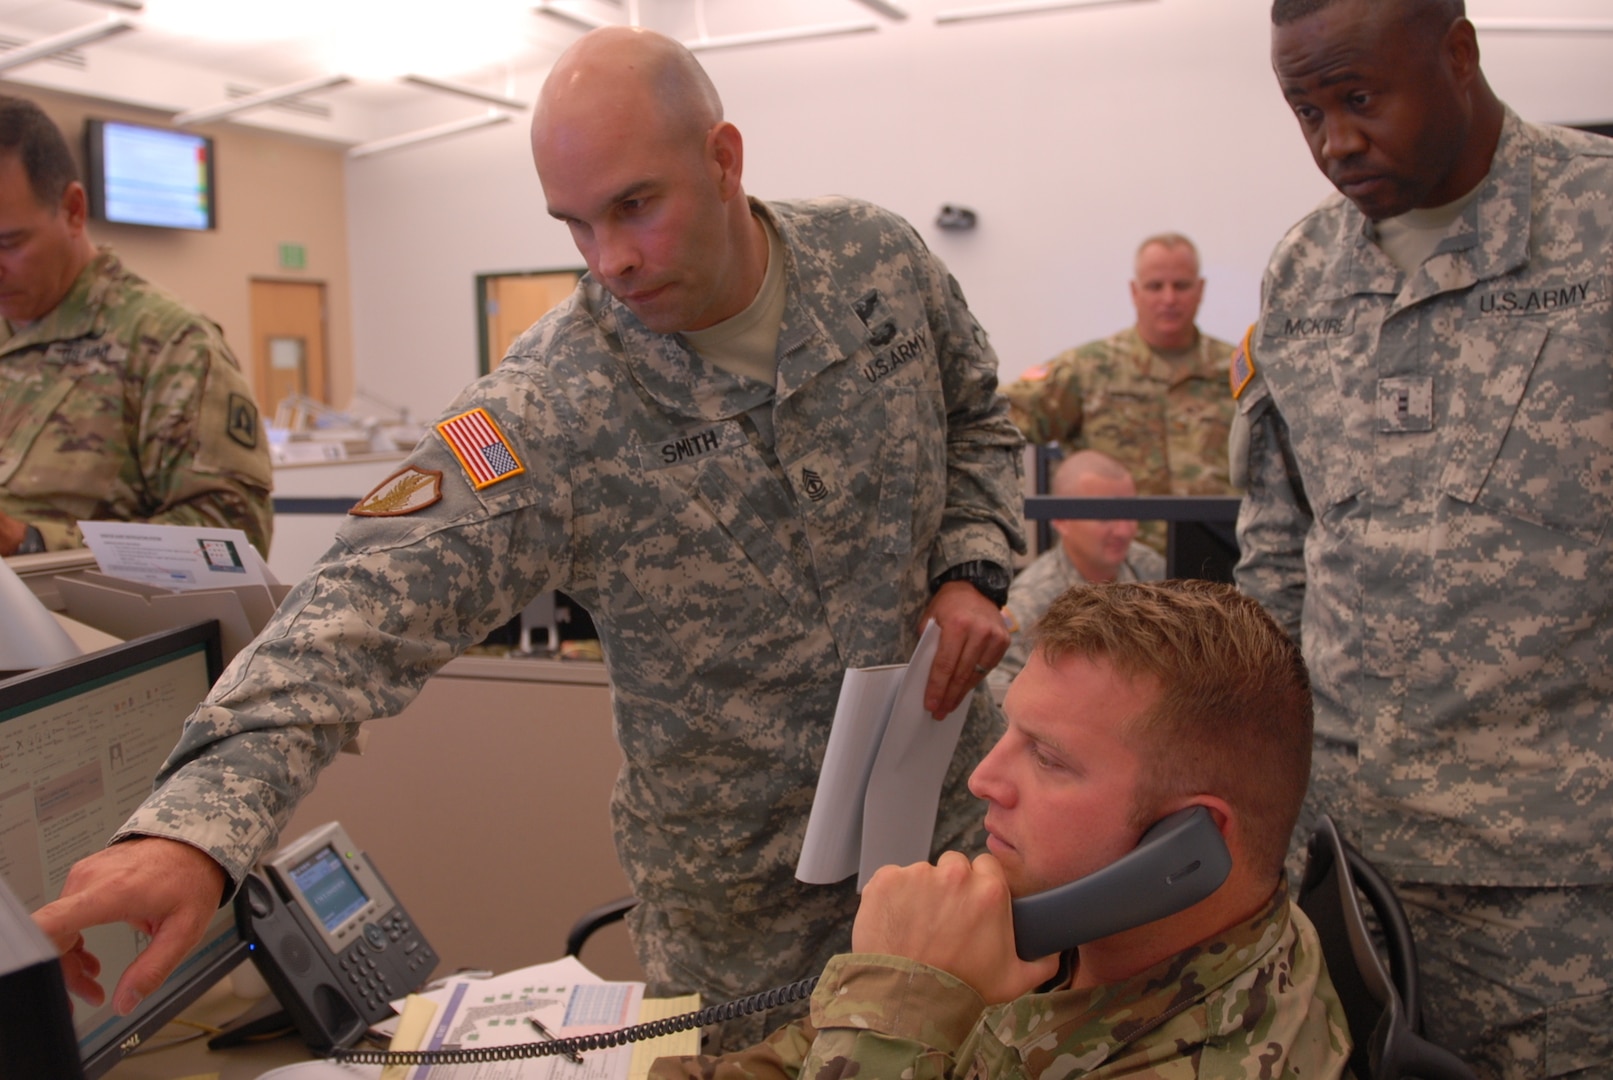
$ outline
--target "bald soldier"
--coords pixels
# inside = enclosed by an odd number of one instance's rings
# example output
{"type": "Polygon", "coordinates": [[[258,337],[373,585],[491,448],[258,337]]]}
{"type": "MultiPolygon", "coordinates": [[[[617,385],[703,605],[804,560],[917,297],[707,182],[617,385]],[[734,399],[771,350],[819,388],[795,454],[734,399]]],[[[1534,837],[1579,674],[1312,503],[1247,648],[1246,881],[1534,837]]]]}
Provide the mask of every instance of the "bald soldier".
{"type": "Polygon", "coordinates": [[[1249,362],[1233,370],[1240,411],[1250,422],[1249,487],[1241,518],[1238,581],[1304,643],[1318,713],[1310,813],[1325,810],[1398,887],[1419,940],[1428,1034],[1494,1077],[1604,1076],[1613,1065],[1613,500],[1613,141],[1522,121],[1490,90],[1480,66],[1477,37],[1458,0],[1278,0],[1272,7],[1274,72],[1318,166],[1338,190],[1285,236],[1268,266],[1249,362]]]}
{"type": "MultiPolygon", "coordinates": [[[[697,991],[718,1002],[810,974],[849,943],[855,885],[805,886],[793,874],[844,669],[906,660],[927,617],[939,620],[942,638],[924,703],[939,716],[973,694],[934,833],[935,850],[985,841],[966,776],[1000,731],[1001,718],[978,683],[1008,645],[998,610],[1020,534],[1019,438],[996,391],[996,358],[954,280],[902,219],[860,202],[759,203],[741,189],[742,142],[706,76],[682,45],[646,31],[613,28],[586,35],[555,63],[534,113],[532,147],[548,211],[568,228],[589,270],[573,295],[519,338],[495,372],[469,387],[401,470],[359,503],[334,547],[193,715],[156,791],[109,848],[74,869],[63,899],[37,916],[64,948],[73,987],[93,995],[77,931],[100,920],[150,921],[155,942],[115,991],[120,1009],[151,988],[267,845],[359,720],[398,713],[434,670],[548,589],[559,587],[588,607],[601,633],[624,760],[610,805],[619,855],[637,898],[629,925],[653,995],[697,991]]],[[[741,1041],[761,1036],[759,1017],[728,1034],[741,1041]]]]}
{"type": "MultiPolygon", "coordinates": [[[[1228,431],[1234,411],[1225,382],[1232,346],[1200,332],[1195,321],[1205,286],[1195,245],[1182,234],[1168,233],[1146,238],[1138,248],[1130,294],[1136,313],[1136,324],[1109,337],[1066,350],[1002,390],[1011,403],[1010,415],[1029,441],[1038,444],[1058,442],[1067,456],[1080,448],[1099,450],[1123,464],[1143,495],[1223,495],[1231,492],[1227,458],[1228,431]]],[[[1165,543],[1164,523],[1152,522],[1143,525],[1143,540],[1162,554],[1165,543]]]]}
{"type": "Polygon", "coordinates": [[[5,320],[0,329],[0,556],[84,546],[79,520],[111,520],[239,528],[266,555],[272,528],[270,461],[251,389],[216,325],[126,268],[109,248],[97,249],[87,234],[88,199],[65,140],[51,119],[30,100],[0,96],[0,314],[5,320]]]}
{"type": "MultiPolygon", "coordinates": [[[[1118,581],[1155,581],[1165,578],[1165,560],[1158,552],[1136,541],[1139,522],[1129,519],[1069,519],[1050,522],[1058,541],[1014,578],[1003,613],[1011,634],[1010,647],[989,678],[993,689],[1002,692],[1025,665],[1031,650],[1033,627],[1057,597],[1075,586],[1118,581]]],[[[1137,494],[1131,475],[1118,461],[1096,450],[1082,450],[1061,461],[1050,486],[1053,496],[1095,498],[1131,498],[1137,494]]]]}

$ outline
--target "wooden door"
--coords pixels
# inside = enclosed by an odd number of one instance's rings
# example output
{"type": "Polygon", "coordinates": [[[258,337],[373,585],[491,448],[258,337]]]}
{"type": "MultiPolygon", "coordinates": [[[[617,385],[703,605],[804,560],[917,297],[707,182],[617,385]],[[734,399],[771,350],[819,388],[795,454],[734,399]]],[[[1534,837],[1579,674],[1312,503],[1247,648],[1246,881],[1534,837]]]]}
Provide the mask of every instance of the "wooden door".
{"type": "Polygon", "coordinates": [[[580,271],[566,270],[550,272],[481,275],[478,280],[482,297],[482,343],[481,373],[485,374],[497,366],[515,339],[549,310],[570,295],[581,275],[580,271]]]}
{"type": "Polygon", "coordinates": [[[325,284],[254,279],[251,284],[252,361],[251,374],[260,409],[270,417],[287,397],[298,396],[331,405],[326,358],[325,284]]]}

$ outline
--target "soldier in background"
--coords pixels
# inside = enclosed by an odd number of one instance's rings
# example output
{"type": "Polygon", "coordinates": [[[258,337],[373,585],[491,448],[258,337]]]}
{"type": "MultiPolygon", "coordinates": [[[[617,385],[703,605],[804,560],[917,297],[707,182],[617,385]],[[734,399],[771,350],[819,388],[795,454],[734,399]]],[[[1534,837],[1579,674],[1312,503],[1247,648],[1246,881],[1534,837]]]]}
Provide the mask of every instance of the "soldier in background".
{"type": "Polygon", "coordinates": [[[1274,71],[1319,168],[1338,189],[1279,243],[1264,278],[1262,316],[1233,383],[1250,428],[1248,492],[1240,521],[1238,582],[1304,644],[1317,699],[1316,750],[1309,812],[1326,811],[1398,888],[1418,939],[1427,1034],[1493,1077],[1607,1076],[1613,1064],[1613,522],[1613,141],[1522,121],[1493,94],[1480,67],[1477,35],[1459,0],[1279,0],[1272,6],[1274,71]]]}
{"type": "Polygon", "coordinates": [[[270,461],[252,392],[216,325],[122,266],[110,249],[96,249],[86,234],[87,197],[64,139],[50,118],[30,101],[0,96],[0,313],[5,319],[0,342],[0,556],[83,546],[78,520],[113,520],[239,528],[267,556],[272,526],[270,461]]]}
{"type": "MultiPolygon", "coordinates": [[[[1047,550],[1014,578],[1003,613],[1012,639],[1007,652],[989,677],[993,689],[1002,692],[1025,665],[1031,649],[1033,627],[1057,597],[1077,585],[1123,581],[1156,581],[1165,577],[1165,559],[1151,548],[1135,541],[1139,526],[1136,520],[1069,519],[1050,522],[1060,542],[1047,550]]],[[[1137,494],[1132,478],[1122,465],[1100,451],[1082,450],[1063,460],[1052,479],[1052,496],[1129,499],[1137,494]]]]}
{"type": "MultiPolygon", "coordinates": [[[[1184,235],[1168,233],[1146,238],[1138,248],[1130,290],[1137,317],[1134,325],[1105,339],[1078,346],[1029,371],[1002,391],[1011,403],[1010,416],[1032,444],[1059,443],[1067,455],[1079,449],[1098,449],[1121,463],[1133,477],[1138,492],[1145,495],[1223,495],[1232,493],[1227,462],[1228,433],[1234,410],[1225,383],[1232,346],[1198,331],[1195,320],[1204,289],[1196,247],[1184,235]]],[[[1142,529],[1142,540],[1163,555],[1166,533],[1162,522],[1147,522],[1142,529]]]]}
{"type": "Polygon", "coordinates": [[[817,1080],[825,1078],[1100,1076],[1133,1080],[1287,1078],[1337,1079],[1346,1067],[1350,1044],[1345,1015],[1325,968],[1316,929],[1290,898],[1282,869],[1288,836],[1304,795],[1310,751],[1311,700],[1298,649],[1258,606],[1228,585],[1179,581],[1070,589],[1051,606],[1039,628],[1035,652],[1004,700],[1009,731],[974,772],[970,786],[985,802],[990,852],[972,861],[953,851],[931,864],[882,868],[865,887],[849,954],[833,958],[815,989],[811,1021],[784,1028],[759,1046],[722,1058],[661,1058],[650,1071],[659,1080],[817,1080]],[[1212,895],[1176,914],[1081,945],[1063,958],[1018,959],[1009,901],[1084,877],[1124,856],[1155,821],[1193,805],[1209,809],[1233,857],[1229,877],[1212,895]],[[1259,747],[1261,769],[1247,767],[1250,747],[1259,747]]]}
{"type": "MultiPolygon", "coordinates": [[[[638,900],[628,922],[652,995],[697,991],[717,1002],[809,975],[849,944],[856,885],[805,886],[793,876],[845,667],[907,661],[926,617],[942,628],[924,705],[939,716],[973,695],[935,823],[934,850],[984,845],[979,806],[966,792],[967,775],[1001,730],[1001,715],[978,684],[1008,645],[1001,616],[1012,550],[1021,550],[1020,438],[996,392],[996,357],[955,282],[906,221],[851,199],[765,204],[744,195],[742,142],[705,73],[684,46],[651,32],[615,27],[585,35],[555,63],[533,112],[533,155],[549,212],[567,226],[590,271],[573,295],[523,335],[494,373],[471,385],[401,469],[357,505],[333,548],[192,716],[157,789],[110,848],[78,864],[58,901],[35,914],[64,950],[71,987],[95,995],[77,930],[101,921],[139,919],[155,928],[153,943],[119,983],[118,1008],[155,984],[290,816],[295,803],[362,720],[399,713],[436,669],[549,589],[562,588],[593,615],[610,672],[616,733],[625,759],[610,804],[618,854],[638,900]]],[[[743,1045],[763,1033],[761,1015],[736,1020],[720,1037],[743,1045]]]]}

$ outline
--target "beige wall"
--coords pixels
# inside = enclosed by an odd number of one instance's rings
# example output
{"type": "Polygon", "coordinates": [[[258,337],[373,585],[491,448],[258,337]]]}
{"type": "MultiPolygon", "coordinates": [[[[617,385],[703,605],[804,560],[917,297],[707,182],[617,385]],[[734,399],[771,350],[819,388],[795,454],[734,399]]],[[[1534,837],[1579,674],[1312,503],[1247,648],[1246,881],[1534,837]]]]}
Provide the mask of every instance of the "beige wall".
{"type": "MultiPolygon", "coordinates": [[[[614,740],[610,693],[602,665],[462,657],[427,683],[418,698],[399,716],[366,724],[369,739],[361,756],[340,755],[297,809],[281,839],[286,842],[327,821],[337,820],[368,853],[440,957],[439,976],[464,966],[501,972],[560,958],[570,924],[586,910],[631,891],[615,856],[607,802],[622,759],[614,740]]],[[[639,980],[644,978],[621,925],[602,932],[583,952],[582,961],[603,978],[639,980]]]]}
{"type": "MultiPolygon", "coordinates": [[[[333,403],[345,406],[353,390],[353,356],[345,194],[345,159],[342,150],[220,123],[195,128],[214,138],[219,227],[208,233],[91,223],[90,234],[95,243],[111,245],[130,268],[181,297],[220,324],[244,368],[250,365],[249,281],[255,277],[322,282],[326,287],[329,370],[333,403]],[[301,243],[306,251],[306,269],[289,272],[278,267],[280,243],[301,243]]],[[[84,122],[87,117],[165,124],[168,118],[161,114],[0,82],[0,92],[34,99],[61,128],[82,167],[84,122]]],[[[272,414],[275,402],[262,402],[265,413],[272,414]]]]}

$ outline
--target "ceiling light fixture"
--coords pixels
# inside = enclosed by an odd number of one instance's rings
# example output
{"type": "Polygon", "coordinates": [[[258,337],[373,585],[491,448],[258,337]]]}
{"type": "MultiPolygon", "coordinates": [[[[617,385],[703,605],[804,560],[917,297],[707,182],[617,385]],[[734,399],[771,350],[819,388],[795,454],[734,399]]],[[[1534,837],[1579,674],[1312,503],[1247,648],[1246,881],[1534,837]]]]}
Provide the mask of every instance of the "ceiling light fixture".
{"type": "Polygon", "coordinates": [[[696,52],[727,48],[877,31],[880,26],[870,21],[848,23],[824,24],[786,28],[778,30],[707,37],[683,42],[691,52],[696,52]]]}
{"type": "Polygon", "coordinates": [[[535,13],[546,14],[584,30],[589,30],[618,25],[613,21],[572,9],[558,7],[549,0],[540,0],[539,4],[532,9],[535,13]]]}
{"type": "Polygon", "coordinates": [[[864,6],[888,18],[899,21],[904,20],[908,17],[908,12],[890,0],[857,0],[864,6]]]}
{"type": "Polygon", "coordinates": [[[350,158],[360,158],[387,152],[510,121],[514,118],[508,113],[490,109],[487,114],[422,129],[357,145],[349,149],[346,155],[350,158]]]}
{"type": "Polygon", "coordinates": [[[266,90],[212,106],[184,111],[175,115],[172,121],[178,125],[188,125],[217,119],[254,108],[321,90],[346,84],[351,81],[349,75],[337,74],[310,79],[266,90]]]}
{"type": "Polygon", "coordinates": [[[1542,19],[1520,18],[1473,18],[1472,21],[1476,29],[1482,31],[1553,34],[1582,34],[1613,33],[1613,19],[1578,19],[1558,18],[1542,19]]]}
{"type": "Polygon", "coordinates": [[[526,103],[510,97],[482,90],[461,84],[414,74],[401,75],[401,81],[438,91],[477,100],[503,108],[524,111],[529,107],[526,103]]]}
{"type": "Polygon", "coordinates": [[[102,6],[113,7],[134,12],[140,12],[144,10],[144,0],[83,0],[83,2],[98,4],[102,6]]]}
{"type": "Polygon", "coordinates": [[[1020,2],[1010,2],[978,7],[958,9],[937,14],[935,18],[937,24],[955,23],[1029,14],[1036,14],[1083,8],[1154,2],[1158,0],[1020,0],[1020,2]]]}
{"type": "Polygon", "coordinates": [[[134,23],[120,16],[112,16],[103,22],[90,25],[25,44],[0,54],[0,71],[4,71],[134,28],[134,23]]]}

